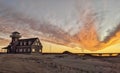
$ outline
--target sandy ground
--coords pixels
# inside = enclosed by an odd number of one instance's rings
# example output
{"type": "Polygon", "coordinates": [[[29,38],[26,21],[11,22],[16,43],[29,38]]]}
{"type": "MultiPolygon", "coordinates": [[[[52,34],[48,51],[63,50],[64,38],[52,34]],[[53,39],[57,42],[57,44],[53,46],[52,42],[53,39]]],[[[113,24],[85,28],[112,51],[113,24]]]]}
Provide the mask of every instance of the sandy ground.
{"type": "Polygon", "coordinates": [[[48,55],[34,54],[0,54],[0,73],[120,73],[120,56],[116,57],[92,57],[88,56],[82,57],[75,55],[66,55],[68,54],[60,55],[54,55],[46,54],[48,55]]]}

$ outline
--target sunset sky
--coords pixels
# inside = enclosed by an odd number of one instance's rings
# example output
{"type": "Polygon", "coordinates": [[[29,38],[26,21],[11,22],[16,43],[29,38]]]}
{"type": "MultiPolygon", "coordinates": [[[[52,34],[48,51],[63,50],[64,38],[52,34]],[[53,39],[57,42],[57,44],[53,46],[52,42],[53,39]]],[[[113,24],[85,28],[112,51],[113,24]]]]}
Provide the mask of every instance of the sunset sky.
{"type": "Polygon", "coordinates": [[[63,44],[70,42],[73,43],[71,42],[75,39],[70,39],[74,36],[79,33],[81,28],[83,27],[86,22],[87,24],[87,20],[86,18],[90,16],[91,21],[94,21],[94,25],[97,33],[98,35],[99,41],[104,41],[107,37],[108,36],[113,35],[110,33],[112,33],[116,30],[119,25],[120,27],[120,0],[0,0],[0,36],[1,40],[6,39],[10,39],[9,36],[13,31],[19,31],[23,36],[24,37],[39,37],[42,39],[54,42],[59,42],[63,44]]]}
{"type": "MultiPolygon", "coordinates": [[[[108,35],[110,30],[114,30],[114,27],[119,24],[120,16],[120,4],[119,0],[115,1],[115,0],[82,0],[0,0],[0,4],[7,8],[11,8],[15,11],[22,13],[27,16],[32,17],[37,20],[41,20],[40,21],[44,20],[48,21],[53,25],[55,25],[72,34],[78,33],[76,32],[79,31],[79,27],[82,25],[82,21],[80,19],[81,16],[83,11],[87,12],[90,8],[94,14],[95,13],[97,18],[97,23],[96,23],[98,30],[100,34],[100,38],[101,40],[107,35],[108,35]],[[69,32],[70,29],[72,29],[73,30],[69,32]]],[[[18,26],[19,26],[19,24],[15,24],[18,26]]]]}

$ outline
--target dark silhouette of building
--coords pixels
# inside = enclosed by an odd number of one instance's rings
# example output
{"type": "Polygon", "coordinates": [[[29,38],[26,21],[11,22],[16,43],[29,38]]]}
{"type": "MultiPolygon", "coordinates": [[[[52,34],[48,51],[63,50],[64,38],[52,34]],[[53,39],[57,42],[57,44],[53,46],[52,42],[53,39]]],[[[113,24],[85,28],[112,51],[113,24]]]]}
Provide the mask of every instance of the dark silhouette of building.
{"type": "Polygon", "coordinates": [[[37,52],[42,52],[42,45],[39,39],[40,38],[33,38],[25,39],[21,39],[20,40],[21,36],[19,32],[13,32],[10,36],[12,39],[11,43],[6,47],[7,51],[7,53],[30,53],[34,52],[39,53],[37,52]]]}

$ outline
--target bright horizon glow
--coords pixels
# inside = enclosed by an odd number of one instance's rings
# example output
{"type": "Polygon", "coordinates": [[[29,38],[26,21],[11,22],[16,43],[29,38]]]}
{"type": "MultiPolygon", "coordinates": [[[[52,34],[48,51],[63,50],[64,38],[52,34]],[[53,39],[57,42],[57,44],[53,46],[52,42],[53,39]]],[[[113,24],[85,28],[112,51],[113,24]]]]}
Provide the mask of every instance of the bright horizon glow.
{"type": "MultiPolygon", "coordinates": [[[[97,54],[102,53],[104,57],[105,56],[110,56],[108,55],[112,53],[113,55],[111,56],[118,56],[116,55],[120,53],[120,43],[113,45],[107,47],[102,49],[103,50],[91,51],[84,48],[81,48],[77,47],[73,48],[61,45],[55,44],[48,42],[43,42],[42,40],[42,45],[44,46],[43,49],[42,53],[62,53],[66,51],[73,53],[78,53],[78,55],[81,54],[90,54],[94,56],[98,56],[96,55],[100,56],[97,54]]],[[[0,48],[0,52],[7,52],[7,50],[3,49],[1,49],[2,48],[7,46],[0,46],[0,48]]]]}

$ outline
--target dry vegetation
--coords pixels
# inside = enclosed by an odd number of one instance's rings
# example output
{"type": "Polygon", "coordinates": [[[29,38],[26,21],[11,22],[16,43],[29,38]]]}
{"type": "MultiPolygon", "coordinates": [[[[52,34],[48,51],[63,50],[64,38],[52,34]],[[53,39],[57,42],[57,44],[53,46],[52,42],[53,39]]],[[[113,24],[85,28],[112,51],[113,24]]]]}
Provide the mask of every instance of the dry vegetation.
{"type": "Polygon", "coordinates": [[[92,57],[88,56],[82,57],[75,55],[65,55],[67,54],[59,55],[49,55],[33,54],[0,54],[0,73],[119,73],[120,71],[120,59],[119,55],[118,57],[92,57]]]}

